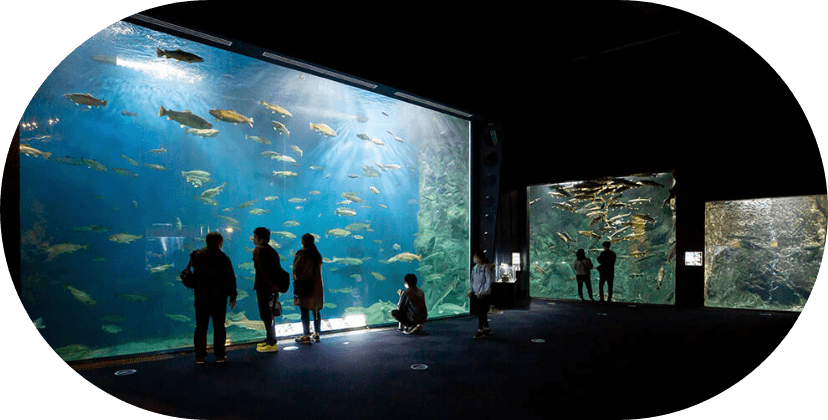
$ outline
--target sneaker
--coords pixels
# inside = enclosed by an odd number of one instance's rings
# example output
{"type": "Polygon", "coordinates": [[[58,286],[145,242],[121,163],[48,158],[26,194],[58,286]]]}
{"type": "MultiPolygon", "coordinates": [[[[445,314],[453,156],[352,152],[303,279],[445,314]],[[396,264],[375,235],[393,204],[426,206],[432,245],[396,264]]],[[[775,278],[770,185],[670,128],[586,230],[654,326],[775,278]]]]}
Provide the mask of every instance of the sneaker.
{"type": "Polygon", "coordinates": [[[484,336],[485,335],[490,335],[492,333],[492,329],[488,327],[487,327],[483,329],[484,336]]]}
{"type": "Polygon", "coordinates": [[[422,325],[421,324],[417,324],[406,331],[405,330],[405,334],[410,334],[418,332],[422,327],[422,325]]]}
{"type": "Polygon", "coordinates": [[[486,333],[482,330],[478,330],[473,337],[473,338],[477,339],[478,338],[482,338],[486,336],[486,333]]]}
{"type": "Polygon", "coordinates": [[[196,364],[200,364],[198,365],[204,364],[206,363],[205,358],[201,357],[197,357],[196,360],[196,364]]]}
{"type": "Polygon", "coordinates": [[[314,333],[312,336],[313,341],[318,342],[320,342],[320,337],[319,333],[314,333]]]}
{"type": "Polygon", "coordinates": [[[227,361],[226,357],[219,357],[221,358],[216,358],[215,363],[220,364],[222,364],[226,362],[227,361]]]}
{"type": "Polygon", "coordinates": [[[276,342],[272,345],[267,345],[265,342],[264,345],[260,345],[256,347],[257,352],[263,353],[270,352],[274,352],[278,351],[278,346],[276,342]]]}
{"type": "Polygon", "coordinates": [[[311,341],[310,337],[306,335],[302,335],[302,336],[296,338],[295,341],[296,343],[309,344],[311,343],[311,341]]]}

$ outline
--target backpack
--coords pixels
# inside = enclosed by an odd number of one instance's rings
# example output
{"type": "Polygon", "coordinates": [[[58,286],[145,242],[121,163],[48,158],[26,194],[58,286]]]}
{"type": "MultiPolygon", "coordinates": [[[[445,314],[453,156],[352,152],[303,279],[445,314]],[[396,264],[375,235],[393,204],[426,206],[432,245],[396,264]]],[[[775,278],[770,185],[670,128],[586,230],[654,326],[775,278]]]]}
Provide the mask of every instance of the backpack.
{"type": "Polygon", "coordinates": [[[197,283],[196,277],[194,273],[190,271],[190,268],[193,264],[193,260],[195,257],[195,251],[193,251],[190,256],[190,260],[186,268],[180,273],[180,277],[184,286],[190,289],[194,289],[196,287],[197,283]]]}
{"type": "Polygon", "coordinates": [[[280,263],[276,266],[279,268],[275,271],[275,276],[271,280],[273,286],[278,287],[280,293],[286,293],[290,286],[290,277],[289,273],[282,268],[280,263]]]}

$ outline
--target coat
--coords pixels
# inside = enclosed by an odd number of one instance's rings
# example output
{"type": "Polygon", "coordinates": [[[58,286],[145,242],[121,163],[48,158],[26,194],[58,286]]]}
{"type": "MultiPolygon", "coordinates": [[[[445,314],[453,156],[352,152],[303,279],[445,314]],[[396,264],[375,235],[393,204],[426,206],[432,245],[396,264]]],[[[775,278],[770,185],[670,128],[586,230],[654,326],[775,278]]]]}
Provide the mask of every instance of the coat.
{"type": "Polygon", "coordinates": [[[293,266],[293,273],[294,291],[303,289],[301,285],[297,289],[297,284],[304,282],[313,282],[312,291],[310,295],[302,297],[294,296],[294,305],[313,310],[318,310],[322,308],[324,304],[324,288],[321,273],[321,269],[322,263],[315,264],[309,259],[304,257],[305,251],[300,249],[295,256],[293,266]]]}

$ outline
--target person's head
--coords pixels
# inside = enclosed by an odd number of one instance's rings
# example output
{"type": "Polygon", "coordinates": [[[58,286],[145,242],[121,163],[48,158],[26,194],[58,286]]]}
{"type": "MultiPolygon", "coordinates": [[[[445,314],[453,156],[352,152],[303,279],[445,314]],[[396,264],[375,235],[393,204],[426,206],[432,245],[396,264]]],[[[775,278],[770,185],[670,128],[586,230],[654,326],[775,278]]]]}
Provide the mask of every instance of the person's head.
{"type": "Polygon", "coordinates": [[[270,239],[270,232],[268,228],[263,227],[259,227],[254,230],[254,242],[256,242],[256,245],[263,245],[269,243],[270,239]]]}
{"type": "Polygon", "coordinates": [[[602,244],[602,245],[605,250],[609,250],[611,243],[608,241],[604,241],[602,244]]]}
{"type": "Polygon", "coordinates": [[[303,248],[307,248],[314,244],[315,239],[314,236],[309,233],[305,233],[301,238],[301,243],[303,247],[303,248]]]}
{"type": "Polygon", "coordinates": [[[223,243],[223,239],[222,235],[218,232],[209,232],[205,238],[207,247],[213,249],[221,249],[223,243]]]}
{"type": "Polygon", "coordinates": [[[576,258],[579,260],[583,260],[586,258],[584,249],[578,249],[576,252],[576,258]]]}
{"type": "Polygon", "coordinates": [[[473,256],[473,260],[475,264],[486,264],[488,263],[488,259],[486,258],[485,254],[482,249],[479,249],[474,252],[473,256]]]}
{"type": "Polygon", "coordinates": [[[416,287],[417,285],[417,279],[416,275],[412,274],[406,274],[404,278],[404,281],[406,288],[412,287],[416,287]]]}

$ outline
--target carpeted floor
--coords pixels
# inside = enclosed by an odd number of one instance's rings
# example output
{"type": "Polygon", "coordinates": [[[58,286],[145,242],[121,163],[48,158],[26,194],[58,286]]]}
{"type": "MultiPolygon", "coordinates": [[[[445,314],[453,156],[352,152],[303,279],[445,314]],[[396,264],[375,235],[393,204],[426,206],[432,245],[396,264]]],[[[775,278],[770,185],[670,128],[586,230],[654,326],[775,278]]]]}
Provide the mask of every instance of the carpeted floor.
{"type": "Polygon", "coordinates": [[[280,342],[278,353],[259,354],[252,345],[230,348],[225,365],[215,365],[210,354],[205,365],[196,365],[192,354],[167,359],[89,369],[75,363],[79,374],[108,393],[138,407],[171,416],[187,418],[245,419],[294,417],[315,418],[460,418],[465,417],[548,418],[552,412],[557,417],[641,418],[670,413],[695,405],[729,388],[757,367],[779,345],[799,314],[711,309],[691,309],[657,306],[549,301],[535,299],[519,308],[489,315],[494,333],[485,339],[472,339],[478,320],[470,316],[428,322],[420,335],[406,335],[393,328],[321,336],[322,342],[299,346],[291,339],[280,342]],[[120,369],[137,369],[136,373],[126,376],[113,375],[120,369]],[[426,370],[412,370],[412,364],[427,364],[426,370]]]}

